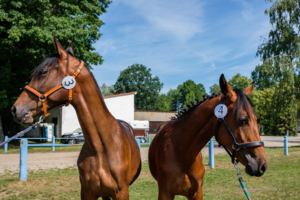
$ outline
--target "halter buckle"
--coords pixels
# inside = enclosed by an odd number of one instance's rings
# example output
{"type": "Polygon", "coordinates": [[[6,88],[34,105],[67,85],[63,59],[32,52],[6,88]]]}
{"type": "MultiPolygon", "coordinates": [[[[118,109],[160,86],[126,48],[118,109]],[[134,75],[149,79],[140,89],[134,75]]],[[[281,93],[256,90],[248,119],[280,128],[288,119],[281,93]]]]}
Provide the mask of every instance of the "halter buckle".
{"type": "Polygon", "coordinates": [[[236,144],[232,144],[232,149],[236,151],[239,151],[240,147],[240,146],[237,142],[236,144]],[[238,147],[236,150],[234,147],[234,145],[237,145],[238,147]]]}
{"type": "Polygon", "coordinates": [[[47,98],[48,97],[43,97],[45,98],[41,97],[43,98],[39,97],[39,101],[45,100],[46,102],[47,98]]]}

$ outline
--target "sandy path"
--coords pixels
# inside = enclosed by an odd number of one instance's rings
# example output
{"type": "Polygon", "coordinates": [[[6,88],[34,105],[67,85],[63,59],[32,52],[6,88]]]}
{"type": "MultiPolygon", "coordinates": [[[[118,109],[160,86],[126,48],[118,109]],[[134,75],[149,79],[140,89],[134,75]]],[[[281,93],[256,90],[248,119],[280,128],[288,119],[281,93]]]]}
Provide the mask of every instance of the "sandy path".
{"type": "MultiPolygon", "coordinates": [[[[29,153],[28,156],[28,170],[34,170],[52,168],[66,168],[72,166],[76,166],[78,155],[79,157],[79,152],[65,152],[61,153],[29,153]]],[[[0,174],[5,172],[6,171],[12,171],[14,172],[19,170],[20,155],[18,154],[1,154],[0,157],[0,174]]]]}

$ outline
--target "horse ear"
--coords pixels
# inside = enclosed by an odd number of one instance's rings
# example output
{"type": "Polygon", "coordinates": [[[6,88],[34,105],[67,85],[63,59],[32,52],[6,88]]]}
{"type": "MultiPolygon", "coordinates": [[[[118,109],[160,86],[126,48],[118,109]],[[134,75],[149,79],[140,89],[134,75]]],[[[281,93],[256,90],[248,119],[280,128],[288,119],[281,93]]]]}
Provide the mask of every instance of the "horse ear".
{"type": "Polygon", "coordinates": [[[219,81],[219,85],[222,93],[229,99],[231,100],[229,101],[235,102],[235,101],[237,97],[237,95],[233,90],[226,80],[223,74],[220,77],[219,81]]]}
{"type": "Polygon", "coordinates": [[[67,59],[67,53],[65,49],[64,48],[56,38],[54,32],[53,33],[53,40],[54,46],[57,52],[58,54],[59,52],[60,58],[65,59],[67,59]]]}
{"type": "Polygon", "coordinates": [[[74,50],[72,44],[69,44],[69,45],[66,50],[67,52],[68,53],[72,55],[73,57],[74,55],[74,50]]]}
{"type": "Polygon", "coordinates": [[[248,87],[244,89],[245,94],[249,96],[252,92],[253,91],[255,82],[253,81],[250,85],[249,87],[248,85],[248,87]]]}

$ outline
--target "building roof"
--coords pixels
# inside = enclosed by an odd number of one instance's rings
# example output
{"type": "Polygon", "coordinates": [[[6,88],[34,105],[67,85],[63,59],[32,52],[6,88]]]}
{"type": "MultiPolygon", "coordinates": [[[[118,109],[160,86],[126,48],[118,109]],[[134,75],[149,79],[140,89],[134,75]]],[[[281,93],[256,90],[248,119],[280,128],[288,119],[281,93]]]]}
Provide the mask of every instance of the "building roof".
{"type": "Polygon", "coordinates": [[[107,98],[121,96],[135,94],[133,95],[137,94],[137,91],[133,92],[125,93],[113,95],[103,96],[103,98],[107,98]]]}

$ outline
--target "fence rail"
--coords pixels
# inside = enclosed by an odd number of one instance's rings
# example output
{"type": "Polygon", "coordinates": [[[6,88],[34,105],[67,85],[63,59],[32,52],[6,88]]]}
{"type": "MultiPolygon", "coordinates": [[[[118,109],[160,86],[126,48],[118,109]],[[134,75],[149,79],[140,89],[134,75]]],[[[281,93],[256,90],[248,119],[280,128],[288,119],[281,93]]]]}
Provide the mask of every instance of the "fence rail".
{"type": "MultiPolygon", "coordinates": [[[[52,140],[52,144],[28,144],[28,140],[37,140],[50,139],[48,138],[16,138],[20,140],[20,180],[22,181],[26,181],[27,179],[27,163],[28,151],[28,147],[52,147],[52,151],[55,151],[55,147],[68,146],[79,146],[83,144],[55,144],[55,140],[61,139],[63,138],[55,138],[53,135],[52,140]]],[[[209,151],[209,163],[210,167],[214,168],[215,167],[214,156],[214,144],[217,143],[212,137],[208,143],[209,151]]],[[[288,141],[291,140],[300,140],[300,138],[290,138],[286,136],[285,136],[281,139],[282,138],[276,139],[262,139],[262,141],[284,141],[284,154],[288,156],[288,141]]],[[[148,142],[146,143],[141,143],[141,138],[145,138],[141,136],[137,136],[139,137],[135,137],[135,138],[140,149],[142,145],[145,146],[149,146],[151,143],[151,138],[155,136],[148,136],[148,142]]],[[[4,149],[5,154],[7,152],[8,144],[5,144],[4,149]]],[[[4,140],[8,140],[9,139],[6,135],[4,140]]]]}

